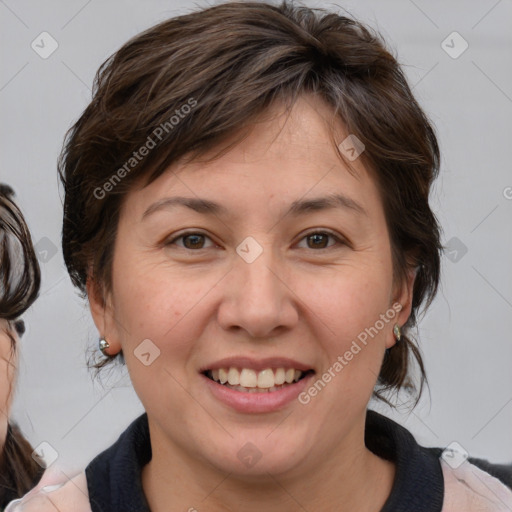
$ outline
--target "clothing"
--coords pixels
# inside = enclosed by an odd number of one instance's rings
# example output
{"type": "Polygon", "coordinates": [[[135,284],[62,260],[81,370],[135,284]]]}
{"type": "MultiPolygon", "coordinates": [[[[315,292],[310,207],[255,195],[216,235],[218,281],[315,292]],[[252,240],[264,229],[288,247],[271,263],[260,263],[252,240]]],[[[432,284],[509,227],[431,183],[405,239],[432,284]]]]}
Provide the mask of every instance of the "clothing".
{"type": "MultiPolygon", "coordinates": [[[[394,484],[390,495],[381,512],[441,512],[444,498],[444,476],[439,457],[443,450],[439,448],[425,448],[418,445],[411,434],[403,427],[388,418],[373,411],[367,411],[365,442],[368,448],[378,456],[395,462],[397,470],[394,484]]],[[[141,484],[141,468],[152,459],[147,416],[144,414],[132,423],[115,444],[92,461],[86,469],[86,473],[92,512],[99,512],[107,510],[114,512],[150,512],[141,484]]],[[[495,466],[483,461],[473,461],[480,465],[489,473],[496,476],[512,489],[512,466],[507,470],[505,466],[495,466]]]]}
{"type": "MultiPolygon", "coordinates": [[[[393,421],[373,411],[367,411],[365,442],[367,447],[378,456],[393,461],[396,466],[396,474],[391,493],[380,512],[510,512],[512,508],[512,465],[494,465],[478,459],[470,459],[454,470],[440,458],[443,449],[421,447],[407,430],[393,421]]],[[[143,414],[132,423],[121,435],[116,443],[96,457],[87,467],[85,471],[53,494],[36,493],[36,498],[26,504],[23,499],[23,512],[54,512],[56,503],[62,511],[76,512],[150,512],[142,487],[141,478],[142,467],[150,461],[152,456],[147,415],[143,414]]],[[[9,512],[17,512],[18,506],[14,502],[8,507],[9,512]]]]}

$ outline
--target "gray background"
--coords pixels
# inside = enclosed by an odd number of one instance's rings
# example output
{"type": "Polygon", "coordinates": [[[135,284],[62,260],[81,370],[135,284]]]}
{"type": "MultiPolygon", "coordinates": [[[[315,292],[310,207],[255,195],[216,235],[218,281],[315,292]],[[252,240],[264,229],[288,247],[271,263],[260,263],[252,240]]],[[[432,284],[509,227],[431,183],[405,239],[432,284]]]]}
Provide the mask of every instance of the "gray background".
{"type": "MultiPolygon", "coordinates": [[[[512,461],[512,227],[512,174],[510,164],[512,97],[512,4],[511,0],[457,1],[396,0],[392,1],[340,1],[341,7],[380,30],[404,66],[414,92],[436,126],[443,155],[442,172],[431,201],[444,230],[443,240],[450,248],[443,257],[442,287],[434,304],[419,325],[420,345],[424,353],[431,391],[411,413],[405,406],[397,413],[378,407],[411,429],[421,443],[443,447],[456,440],[471,454],[498,462],[512,461]],[[468,42],[469,48],[456,59],[447,54],[441,43],[455,30],[468,42]]],[[[1,71],[0,90],[2,160],[0,180],[14,186],[38,247],[43,275],[42,296],[26,316],[28,331],[23,341],[14,416],[34,446],[46,441],[56,450],[60,467],[72,470],[82,467],[100,450],[111,444],[142,408],[125,375],[116,372],[100,387],[86,367],[86,349],[96,346],[97,335],[85,303],[78,298],[66,274],[60,249],[61,202],[55,167],[64,134],[89,101],[93,76],[99,65],[127,39],[158,21],[208,4],[202,1],[5,0],[0,2],[1,71]],[[46,30],[60,45],[51,56],[43,60],[30,46],[46,30]]],[[[462,41],[452,37],[447,40],[452,52],[460,52],[462,41]]],[[[306,5],[332,7],[335,3],[310,1],[306,5]]]]}

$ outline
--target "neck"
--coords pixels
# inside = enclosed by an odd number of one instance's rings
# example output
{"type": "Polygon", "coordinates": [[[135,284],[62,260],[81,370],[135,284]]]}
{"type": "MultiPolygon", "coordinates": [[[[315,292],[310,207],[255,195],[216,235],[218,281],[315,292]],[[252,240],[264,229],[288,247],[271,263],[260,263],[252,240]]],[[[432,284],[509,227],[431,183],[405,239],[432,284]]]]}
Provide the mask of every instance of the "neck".
{"type": "Polygon", "coordinates": [[[355,510],[362,512],[377,512],[381,510],[391,491],[395,475],[395,466],[372,453],[364,445],[363,435],[356,446],[353,438],[320,457],[322,463],[314,464],[309,458],[307,463],[287,474],[273,475],[268,472],[257,477],[241,477],[227,473],[196,459],[192,459],[177,448],[162,442],[163,438],[159,437],[157,429],[150,429],[152,445],[160,448],[153,451],[153,459],[142,469],[142,482],[144,491],[152,512],[165,512],[172,502],[172,510],[224,512],[229,511],[259,512],[263,509],[269,512],[295,512],[299,509],[343,512],[355,510]]]}

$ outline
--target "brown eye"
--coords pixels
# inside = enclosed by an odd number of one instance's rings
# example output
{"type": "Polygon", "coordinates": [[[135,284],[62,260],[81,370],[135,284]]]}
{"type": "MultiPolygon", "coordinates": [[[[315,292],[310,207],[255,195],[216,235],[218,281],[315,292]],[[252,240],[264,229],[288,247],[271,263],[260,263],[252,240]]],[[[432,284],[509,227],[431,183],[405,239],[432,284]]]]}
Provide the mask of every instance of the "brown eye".
{"type": "MultiPolygon", "coordinates": [[[[326,249],[331,247],[337,244],[340,245],[344,245],[343,241],[338,237],[332,233],[328,232],[313,232],[306,235],[301,241],[305,240],[307,245],[305,248],[312,249],[326,249]],[[334,243],[329,243],[329,239],[334,240],[334,243]]],[[[304,246],[301,247],[304,248],[304,246]]]]}
{"type": "Polygon", "coordinates": [[[204,239],[205,239],[204,235],[198,234],[192,234],[181,237],[183,238],[184,244],[185,247],[191,249],[201,249],[204,244],[204,239]]]}
{"type": "Polygon", "coordinates": [[[311,248],[323,248],[327,247],[327,246],[329,235],[328,235],[324,233],[314,233],[316,234],[309,235],[307,236],[308,242],[308,246],[311,248]]]}
{"type": "Polygon", "coordinates": [[[189,232],[176,237],[169,241],[166,245],[169,246],[176,245],[181,248],[193,250],[199,250],[208,248],[214,245],[212,244],[209,246],[204,244],[207,240],[211,241],[209,237],[201,233],[193,232],[189,232]],[[179,240],[182,243],[178,243],[179,240]]]}

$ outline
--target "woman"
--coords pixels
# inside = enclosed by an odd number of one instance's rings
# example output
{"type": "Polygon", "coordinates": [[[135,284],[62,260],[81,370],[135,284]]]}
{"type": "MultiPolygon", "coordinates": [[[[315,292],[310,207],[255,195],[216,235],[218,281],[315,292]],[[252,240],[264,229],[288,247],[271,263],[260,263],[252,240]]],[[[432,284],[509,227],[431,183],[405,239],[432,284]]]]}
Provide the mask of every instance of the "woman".
{"type": "Polygon", "coordinates": [[[21,213],[12,200],[13,190],[9,187],[0,183],[0,364],[0,405],[1,409],[0,424],[0,511],[11,501],[23,495],[37,483],[43,471],[41,466],[32,456],[33,450],[16,425],[8,420],[13,396],[13,388],[16,375],[18,343],[25,330],[24,322],[20,317],[36,299],[40,285],[40,271],[27,226],[21,213]]]}
{"type": "Polygon", "coordinates": [[[230,2],[167,21],[132,39],[99,69],[93,100],[69,134],[59,167],[65,191],[63,238],[64,257],[73,282],[88,298],[106,363],[122,357],[146,412],[70,483],[28,496],[23,510],[161,511],[176,510],[323,510],[398,511],[507,510],[512,501],[503,469],[488,464],[485,471],[467,460],[455,470],[441,456],[443,450],[421,448],[406,429],[367,408],[371,395],[390,400],[388,392],[411,388],[411,355],[420,368],[419,393],[424,379],[422,359],[410,336],[420,309],[429,305],[438,287],[441,248],[438,225],[428,203],[429,190],[439,170],[439,150],[434,131],[415,100],[398,65],[378,37],[355,20],[286,4],[276,7],[264,2],[230,2]]]}

